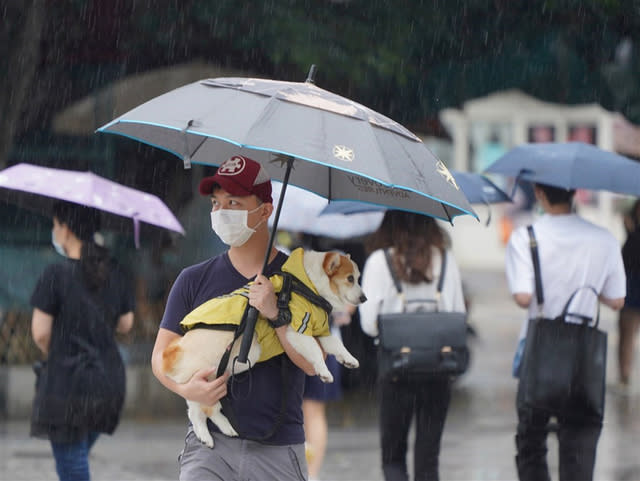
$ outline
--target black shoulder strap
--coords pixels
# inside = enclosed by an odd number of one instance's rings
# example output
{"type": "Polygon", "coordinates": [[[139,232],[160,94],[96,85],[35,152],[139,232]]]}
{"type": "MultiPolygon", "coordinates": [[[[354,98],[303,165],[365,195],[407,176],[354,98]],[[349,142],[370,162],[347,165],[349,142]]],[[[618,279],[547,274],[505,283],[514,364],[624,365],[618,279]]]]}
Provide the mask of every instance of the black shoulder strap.
{"type": "Polygon", "coordinates": [[[400,283],[397,277],[396,276],[393,266],[391,256],[389,250],[390,249],[384,249],[384,253],[387,264],[393,281],[397,291],[400,295],[402,292],[402,288],[400,283]]]}
{"type": "Polygon", "coordinates": [[[276,272],[275,274],[283,277],[283,285],[281,290],[278,294],[278,308],[288,308],[291,297],[291,292],[297,293],[310,302],[314,304],[330,314],[333,308],[331,304],[324,298],[316,293],[308,286],[295,276],[287,272],[276,272]]]}
{"type": "Polygon", "coordinates": [[[530,247],[532,258],[533,265],[534,269],[535,285],[538,306],[540,309],[544,302],[543,288],[542,286],[540,264],[537,243],[534,231],[532,225],[528,225],[527,228],[529,236],[530,242],[530,247]]]}
{"type": "Polygon", "coordinates": [[[445,275],[446,270],[447,256],[446,250],[443,250],[441,254],[442,256],[441,267],[440,276],[437,288],[437,293],[438,299],[440,296],[443,288],[445,275]]]}

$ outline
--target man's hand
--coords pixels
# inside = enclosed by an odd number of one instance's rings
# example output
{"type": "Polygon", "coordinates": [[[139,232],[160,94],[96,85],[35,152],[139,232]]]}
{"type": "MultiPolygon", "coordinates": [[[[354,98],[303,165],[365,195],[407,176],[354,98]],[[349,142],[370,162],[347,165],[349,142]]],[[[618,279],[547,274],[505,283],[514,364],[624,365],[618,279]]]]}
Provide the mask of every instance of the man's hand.
{"type": "Polygon", "coordinates": [[[215,376],[218,367],[208,369],[202,369],[196,372],[188,382],[182,386],[182,396],[186,399],[196,402],[206,406],[212,406],[227,394],[227,381],[230,374],[226,373],[219,377],[209,381],[209,376],[215,376]]]}
{"type": "Polygon", "coordinates": [[[262,274],[258,274],[254,282],[249,289],[249,304],[257,309],[265,317],[272,320],[276,319],[278,315],[277,301],[273,285],[269,279],[262,274]]]}

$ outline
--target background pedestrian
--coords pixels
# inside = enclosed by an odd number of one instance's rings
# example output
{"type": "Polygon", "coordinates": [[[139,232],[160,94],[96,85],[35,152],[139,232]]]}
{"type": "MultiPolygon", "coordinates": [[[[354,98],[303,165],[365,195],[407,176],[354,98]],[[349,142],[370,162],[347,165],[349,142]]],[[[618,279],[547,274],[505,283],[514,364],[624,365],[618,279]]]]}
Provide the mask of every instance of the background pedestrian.
{"type": "Polygon", "coordinates": [[[65,258],[46,267],[36,285],[31,298],[33,308],[32,323],[32,335],[45,360],[36,364],[36,393],[33,405],[31,435],[50,439],[58,476],[61,481],[90,480],[89,453],[100,433],[113,433],[119,422],[125,395],[125,369],[115,338],[116,333],[126,334],[133,325],[134,300],[129,280],[110,257],[107,250],[93,240],[100,226],[98,212],[86,207],[69,203],[56,203],[53,212],[52,245],[65,258]]]}
{"type": "MultiPolygon", "coordinates": [[[[402,211],[387,211],[380,227],[372,236],[368,243],[369,255],[363,271],[362,286],[368,300],[359,307],[362,328],[365,333],[374,337],[378,335],[377,314],[401,312],[404,305],[398,294],[385,257],[384,249],[389,249],[395,273],[402,285],[407,305],[432,311],[435,307],[430,300],[436,299],[436,288],[439,278],[444,275],[444,283],[438,305],[440,311],[466,312],[460,274],[456,263],[447,246],[445,234],[433,218],[402,211]],[[440,272],[442,255],[447,255],[446,272],[440,272]]],[[[414,450],[414,480],[419,481],[439,479],[439,457],[441,440],[451,396],[451,379],[443,376],[411,378],[412,377],[384,380],[380,386],[380,428],[383,472],[386,481],[408,481],[407,456],[408,436],[411,423],[415,417],[416,431],[414,450]]]]}
{"type": "Polygon", "coordinates": [[[627,233],[627,238],[622,249],[622,256],[624,264],[627,282],[627,293],[624,305],[619,315],[618,363],[619,371],[619,379],[622,386],[626,387],[630,384],[637,333],[640,326],[640,200],[636,200],[624,219],[625,228],[627,233]]]}
{"type": "MultiPolygon", "coordinates": [[[[575,191],[541,184],[534,184],[536,200],[545,213],[533,224],[538,250],[544,301],[542,314],[533,295],[535,291],[534,272],[529,236],[526,225],[516,229],[511,236],[506,250],[506,272],[509,288],[517,305],[528,310],[528,320],[540,315],[551,320],[560,315],[570,296],[581,287],[592,286],[598,294],[600,301],[613,309],[620,309],[624,303],[625,289],[625,275],[618,241],[607,230],[588,222],[573,212],[572,203],[575,191]]],[[[559,450],[559,481],[577,480],[588,481],[592,479],[597,445],[602,427],[602,419],[577,415],[571,420],[557,414],[559,450]]],[[[518,424],[516,438],[518,476],[521,481],[542,481],[551,480],[546,459],[549,422],[554,413],[525,405],[519,399],[517,403],[518,424]]],[[[597,300],[590,291],[584,290],[576,296],[570,307],[570,312],[592,318],[597,300]]],[[[521,340],[525,338],[528,324],[526,320],[521,330],[521,340]]]]}

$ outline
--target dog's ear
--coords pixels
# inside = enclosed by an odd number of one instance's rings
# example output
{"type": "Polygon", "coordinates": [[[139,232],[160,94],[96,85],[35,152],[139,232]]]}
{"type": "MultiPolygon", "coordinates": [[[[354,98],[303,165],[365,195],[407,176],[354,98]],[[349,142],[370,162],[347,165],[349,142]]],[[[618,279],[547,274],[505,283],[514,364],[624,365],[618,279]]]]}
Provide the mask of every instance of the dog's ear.
{"type": "Polygon", "coordinates": [[[327,252],[324,257],[323,268],[327,275],[332,276],[338,269],[341,263],[340,254],[336,252],[327,252]]]}

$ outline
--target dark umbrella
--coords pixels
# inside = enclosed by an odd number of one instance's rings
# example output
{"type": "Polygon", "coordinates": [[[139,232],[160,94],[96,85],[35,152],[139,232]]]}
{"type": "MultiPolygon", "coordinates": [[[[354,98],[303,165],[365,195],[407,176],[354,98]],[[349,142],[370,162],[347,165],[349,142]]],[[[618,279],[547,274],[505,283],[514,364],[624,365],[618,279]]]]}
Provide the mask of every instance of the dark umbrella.
{"type": "MultiPolygon", "coordinates": [[[[263,270],[267,265],[284,195],[289,182],[329,199],[362,200],[392,207],[415,210],[448,220],[460,214],[475,214],[444,164],[431,153],[418,137],[396,122],[360,104],[317,87],[313,82],[314,66],[305,83],[246,78],[219,78],[199,81],[171,91],[139,106],[100,128],[100,132],[119,134],[162,148],[182,158],[186,168],[192,163],[217,165],[233,155],[246,155],[267,166],[274,179],[283,182],[282,193],[277,208],[263,270]]],[[[253,310],[249,314],[239,358],[239,362],[245,362],[257,313],[253,310]]]]}
{"type": "Polygon", "coordinates": [[[524,144],[514,148],[498,159],[486,169],[485,173],[501,174],[523,180],[569,189],[603,190],[623,194],[640,195],[640,163],[612,152],[604,150],[592,145],[580,142],[571,142],[567,143],[538,143],[524,144]]]}

